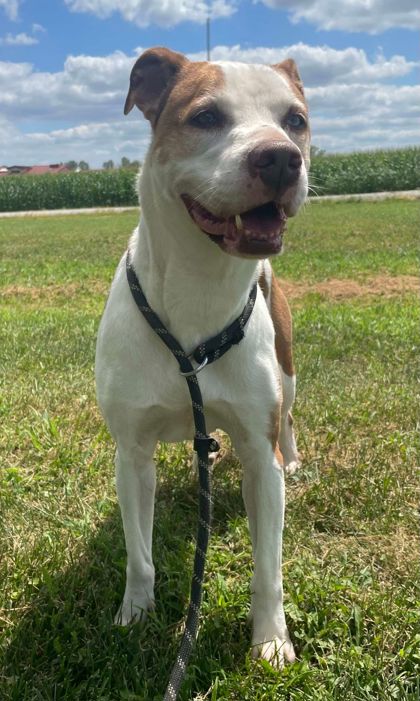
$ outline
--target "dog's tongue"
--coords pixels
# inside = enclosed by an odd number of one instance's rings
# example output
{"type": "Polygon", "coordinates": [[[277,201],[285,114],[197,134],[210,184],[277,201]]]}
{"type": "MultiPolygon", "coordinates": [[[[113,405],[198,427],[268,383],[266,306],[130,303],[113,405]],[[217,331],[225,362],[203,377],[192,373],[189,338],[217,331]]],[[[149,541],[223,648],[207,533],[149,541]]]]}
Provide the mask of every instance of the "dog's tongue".
{"type": "Polygon", "coordinates": [[[258,240],[263,240],[270,239],[278,235],[283,229],[286,217],[282,209],[277,208],[273,201],[259,207],[246,211],[241,216],[242,224],[247,238],[258,240]]]}
{"type": "Polygon", "coordinates": [[[244,235],[247,239],[263,241],[273,239],[283,231],[286,220],[286,216],[283,210],[279,208],[272,202],[260,206],[243,212],[240,216],[225,218],[216,217],[196,201],[189,198],[183,197],[185,203],[191,216],[201,229],[212,236],[221,236],[228,240],[233,241],[244,235]]]}

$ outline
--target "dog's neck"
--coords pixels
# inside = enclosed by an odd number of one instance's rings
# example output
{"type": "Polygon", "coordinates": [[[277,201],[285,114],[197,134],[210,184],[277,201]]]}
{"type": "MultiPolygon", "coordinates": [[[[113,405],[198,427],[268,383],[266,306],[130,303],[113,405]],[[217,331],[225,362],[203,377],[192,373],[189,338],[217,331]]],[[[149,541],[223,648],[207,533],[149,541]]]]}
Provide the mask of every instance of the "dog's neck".
{"type": "Polygon", "coordinates": [[[258,260],[236,258],[225,253],[193,224],[181,199],[165,198],[152,177],[143,177],[141,183],[141,221],[130,242],[132,260],[148,302],[171,333],[188,353],[202,341],[220,332],[239,315],[244,307],[253,284],[257,278],[260,264],[258,260]]]}

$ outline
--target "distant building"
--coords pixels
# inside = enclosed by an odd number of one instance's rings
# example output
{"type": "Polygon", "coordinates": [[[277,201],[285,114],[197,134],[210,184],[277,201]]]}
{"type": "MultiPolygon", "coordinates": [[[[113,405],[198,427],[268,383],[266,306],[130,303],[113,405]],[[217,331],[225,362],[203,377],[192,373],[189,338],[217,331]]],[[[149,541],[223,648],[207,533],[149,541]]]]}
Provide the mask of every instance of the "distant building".
{"type": "Polygon", "coordinates": [[[8,167],[9,175],[16,175],[24,173],[30,168],[29,166],[15,165],[8,167]]]}
{"type": "Polygon", "coordinates": [[[56,174],[61,173],[70,172],[70,169],[65,165],[61,163],[61,164],[42,165],[38,165],[30,167],[25,173],[26,174],[34,175],[51,174],[56,174]]]}
{"type": "Polygon", "coordinates": [[[32,166],[14,165],[9,167],[5,166],[0,166],[0,176],[5,175],[13,175],[28,174],[32,175],[55,174],[71,172],[69,168],[65,164],[59,163],[61,164],[39,165],[32,166]]]}

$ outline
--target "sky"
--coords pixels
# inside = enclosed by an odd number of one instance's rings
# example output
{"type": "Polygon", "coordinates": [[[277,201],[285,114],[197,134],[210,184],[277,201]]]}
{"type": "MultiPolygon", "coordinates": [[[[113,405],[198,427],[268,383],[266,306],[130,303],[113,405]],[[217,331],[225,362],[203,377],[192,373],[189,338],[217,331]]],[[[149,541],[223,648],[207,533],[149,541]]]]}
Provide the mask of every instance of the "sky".
{"type": "Polygon", "coordinates": [[[211,16],[211,59],[274,63],[291,56],[297,62],[310,108],[313,144],[329,152],[342,152],[420,144],[420,102],[418,36],[420,25],[420,5],[418,0],[29,0],[0,0],[0,165],[29,165],[85,160],[95,169],[111,158],[117,164],[125,157],[142,160],[150,139],[149,125],[137,109],[124,118],[123,109],[132,65],[144,49],[159,45],[183,52],[191,59],[206,59],[206,17],[211,16]]]}

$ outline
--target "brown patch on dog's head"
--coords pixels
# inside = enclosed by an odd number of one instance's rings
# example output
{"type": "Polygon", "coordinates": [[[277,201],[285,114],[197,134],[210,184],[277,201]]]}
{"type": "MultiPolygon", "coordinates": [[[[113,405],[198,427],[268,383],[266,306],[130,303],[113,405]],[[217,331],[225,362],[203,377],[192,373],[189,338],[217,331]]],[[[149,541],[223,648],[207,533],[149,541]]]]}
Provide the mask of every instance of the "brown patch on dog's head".
{"type": "Polygon", "coordinates": [[[129,89],[124,108],[124,114],[127,115],[135,104],[154,127],[165,104],[167,98],[183,65],[190,62],[181,54],[174,52],[163,47],[156,47],[143,53],[136,62],[131,72],[129,89]]]}
{"type": "Polygon", "coordinates": [[[135,105],[141,110],[146,118],[151,122],[155,135],[153,147],[161,151],[159,160],[165,160],[167,154],[170,159],[182,154],[183,147],[187,153],[191,150],[190,138],[193,138],[189,128],[186,140],[181,137],[188,125],[188,121],[204,103],[210,103],[215,92],[223,86],[223,72],[219,66],[206,62],[191,62],[183,55],[161,47],[156,47],[143,53],[133,67],[130,78],[130,86],[123,113],[128,114],[135,105]]]}
{"type": "Polygon", "coordinates": [[[221,67],[208,62],[192,62],[186,61],[179,73],[161,112],[158,125],[155,131],[154,148],[160,150],[160,160],[188,155],[192,150],[192,145],[196,139],[202,137],[203,133],[189,125],[189,120],[202,109],[212,104],[216,95],[224,85],[224,77],[221,67]]]}
{"type": "Polygon", "coordinates": [[[304,93],[303,84],[296,64],[293,59],[289,58],[277,64],[273,64],[271,67],[275,70],[285,74],[289,81],[293,90],[301,100],[303,99],[306,105],[304,93]]]}

